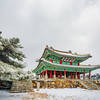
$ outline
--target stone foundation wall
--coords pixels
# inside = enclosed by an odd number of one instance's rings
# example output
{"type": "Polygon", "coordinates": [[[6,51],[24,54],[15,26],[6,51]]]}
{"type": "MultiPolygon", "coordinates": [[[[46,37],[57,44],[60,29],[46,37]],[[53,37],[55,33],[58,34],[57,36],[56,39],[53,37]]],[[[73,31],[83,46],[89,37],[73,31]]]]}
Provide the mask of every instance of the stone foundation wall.
{"type": "Polygon", "coordinates": [[[13,81],[11,89],[11,91],[9,92],[14,93],[19,93],[28,92],[32,92],[33,91],[32,82],[33,81],[13,81]]]}
{"type": "MultiPolygon", "coordinates": [[[[83,88],[83,86],[76,80],[57,80],[53,81],[40,81],[40,88],[75,88],[79,87],[83,88]]],[[[37,82],[35,81],[32,82],[33,88],[36,88],[37,86],[37,82]]]]}
{"type": "Polygon", "coordinates": [[[93,83],[94,83],[100,87],[100,80],[94,80],[93,83]]]}

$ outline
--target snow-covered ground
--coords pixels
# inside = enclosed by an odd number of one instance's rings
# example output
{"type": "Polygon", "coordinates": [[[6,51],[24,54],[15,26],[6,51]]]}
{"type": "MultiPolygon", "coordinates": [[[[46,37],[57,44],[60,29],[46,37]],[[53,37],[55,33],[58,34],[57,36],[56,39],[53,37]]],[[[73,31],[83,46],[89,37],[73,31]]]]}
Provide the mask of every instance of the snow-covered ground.
{"type": "Polygon", "coordinates": [[[78,88],[71,88],[73,89],[69,88],[65,88],[67,89],[40,89],[40,91],[38,92],[43,93],[47,93],[49,95],[49,99],[47,100],[100,100],[100,90],[89,90],[78,88]]]}
{"type": "Polygon", "coordinates": [[[0,90],[0,100],[23,100],[24,97],[28,97],[31,96],[27,93],[10,93],[9,91],[5,90],[0,90]]]}
{"type": "MultiPolygon", "coordinates": [[[[37,98],[33,100],[36,100],[100,100],[100,90],[89,90],[78,88],[65,88],[63,89],[41,89],[38,91],[34,90],[35,92],[42,93],[46,93],[48,94],[48,98],[42,99],[38,98],[38,99],[37,98]]],[[[0,91],[0,100],[26,100],[26,99],[23,98],[30,98],[28,99],[27,100],[32,100],[32,97],[34,97],[34,95],[32,96],[31,94],[27,93],[9,93],[9,91],[1,90],[0,91]]]]}

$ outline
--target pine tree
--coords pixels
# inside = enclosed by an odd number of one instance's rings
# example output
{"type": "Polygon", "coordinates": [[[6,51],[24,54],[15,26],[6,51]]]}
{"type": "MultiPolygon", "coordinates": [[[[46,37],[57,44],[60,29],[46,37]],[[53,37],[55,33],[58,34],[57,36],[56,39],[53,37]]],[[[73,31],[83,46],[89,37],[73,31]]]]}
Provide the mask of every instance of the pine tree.
{"type": "Polygon", "coordinates": [[[22,51],[18,50],[22,48],[23,48],[20,43],[20,39],[19,38],[15,38],[15,37],[9,39],[5,38],[4,38],[1,36],[2,32],[0,32],[0,60],[11,65],[13,65],[13,66],[22,68],[25,67],[24,64],[18,62],[22,61],[24,61],[22,60],[26,57],[25,56],[22,51]]]}

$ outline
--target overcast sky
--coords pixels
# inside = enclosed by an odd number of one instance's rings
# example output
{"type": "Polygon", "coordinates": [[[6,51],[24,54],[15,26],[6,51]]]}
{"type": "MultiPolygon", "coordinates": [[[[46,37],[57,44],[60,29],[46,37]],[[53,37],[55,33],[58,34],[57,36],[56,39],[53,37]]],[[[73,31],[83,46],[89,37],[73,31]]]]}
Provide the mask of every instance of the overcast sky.
{"type": "Polygon", "coordinates": [[[76,52],[81,54],[90,53],[93,57],[87,60],[84,64],[100,64],[100,36],[100,0],[0,0],[0,31],[2,31],[4,37],[9,37],[7,38],[15,37],[19,37],[21,40],[21,42],[24,47],[23,52],[25,53],[26,57],[25,62],[27,62],[27,66],[26,69],[33,69],[39,64],[35,62],[36,59],[41,57],[41,56],[46,45],[52,46],[56,49],[65,51],[72,50],[72,52],[76,52]]]}

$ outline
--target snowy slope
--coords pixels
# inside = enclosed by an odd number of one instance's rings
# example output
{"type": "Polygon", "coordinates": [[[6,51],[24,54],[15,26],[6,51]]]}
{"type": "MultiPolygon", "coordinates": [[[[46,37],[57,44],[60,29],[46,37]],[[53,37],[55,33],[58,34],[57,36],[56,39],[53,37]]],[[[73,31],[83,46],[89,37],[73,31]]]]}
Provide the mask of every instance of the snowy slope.
{"type": "MultiPolygon", "coordinates": [[[[63,88],[65,89],[41,89],[37,92],[40,93],[46,93],[48,94],[48,98],[43,99],[43,98],[41,99],[39,95],[38,97],[36,96],[34,96],[34,93],[33,96],[28,93],[9,93],[9,91],[1,90],[0,91],[0,100],[96,100],[100,100],[100,90],[89,90],[78,88],[65,88],[67,89],[63,88]],[[35,97],[36,97],[36,98],[32,98],[35,97]]],[[[38,91],[34,90],[36,94],[36,92],[38,91]]]]}
{"type": "Polygon", "coordinates": [[[71,88],[73,89],[69,88],[65,88],[67,89],[42,89],[38,92],[43,93],[47,93],[49,95],[49,99],[47,100],[100,100],[100,90],[89,90],[78,88],[71,88]]]}

